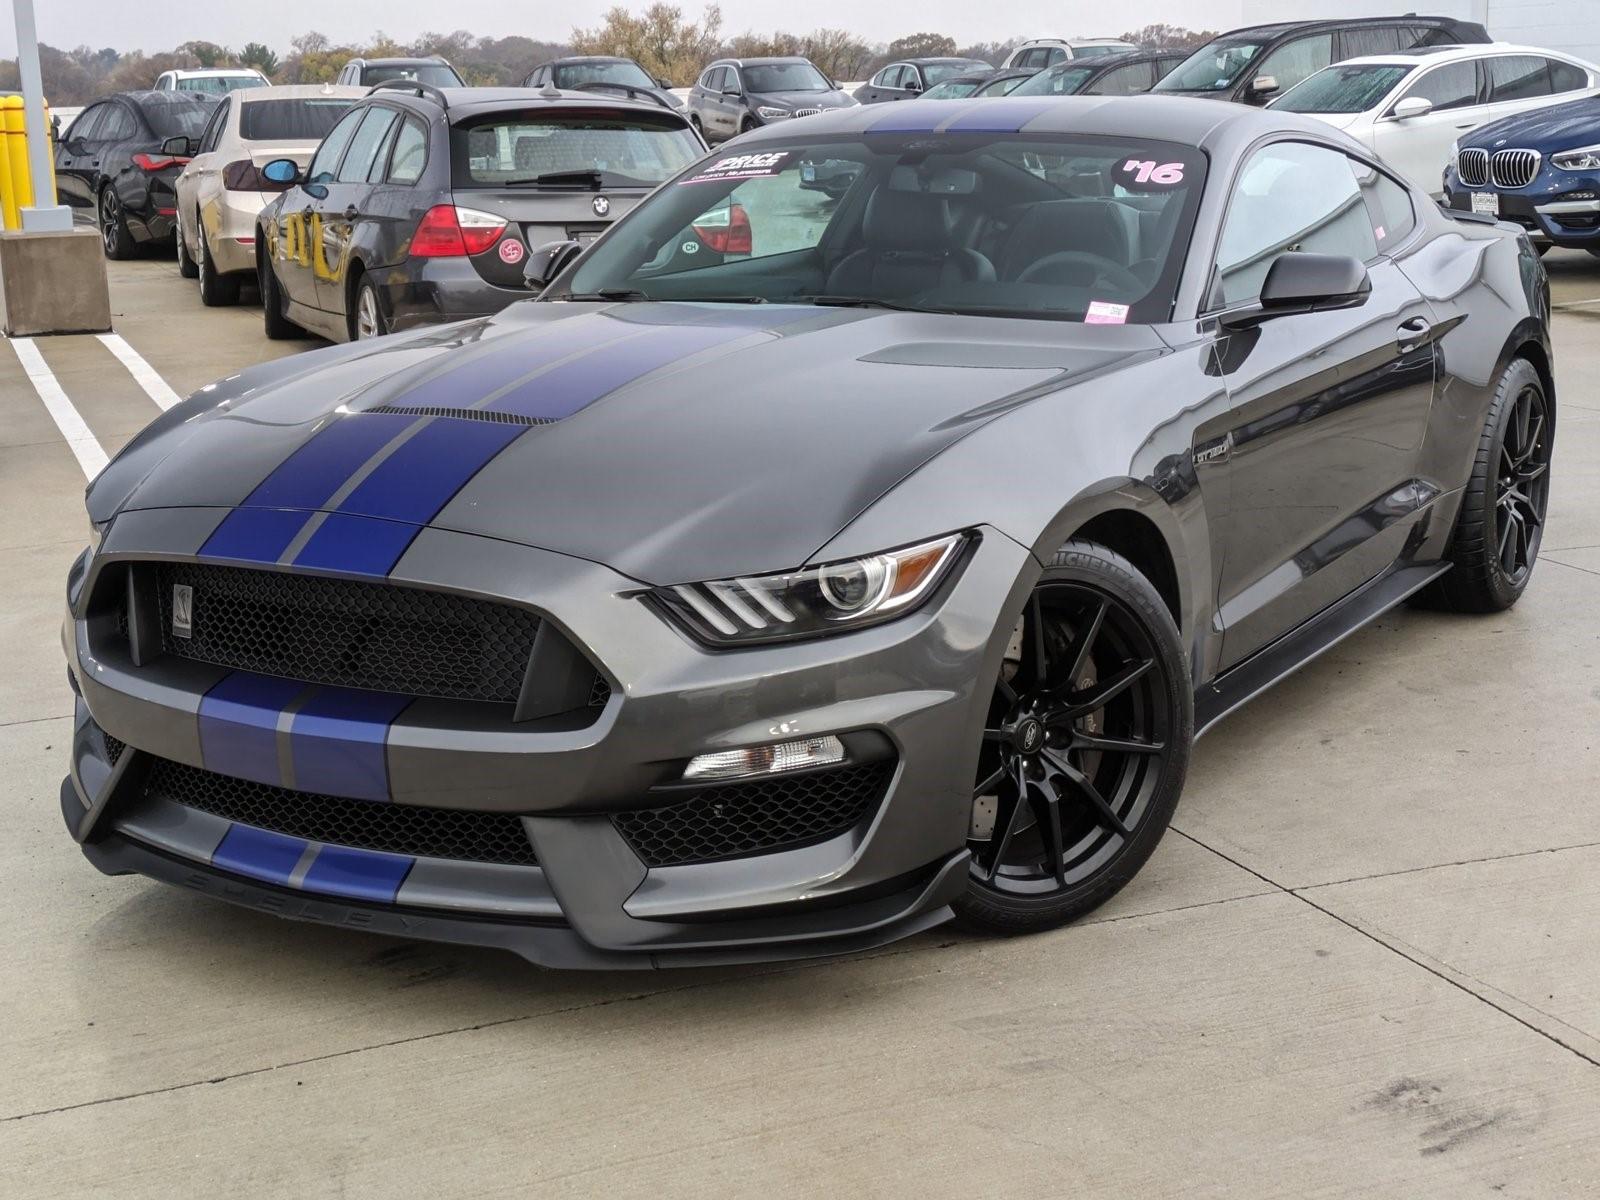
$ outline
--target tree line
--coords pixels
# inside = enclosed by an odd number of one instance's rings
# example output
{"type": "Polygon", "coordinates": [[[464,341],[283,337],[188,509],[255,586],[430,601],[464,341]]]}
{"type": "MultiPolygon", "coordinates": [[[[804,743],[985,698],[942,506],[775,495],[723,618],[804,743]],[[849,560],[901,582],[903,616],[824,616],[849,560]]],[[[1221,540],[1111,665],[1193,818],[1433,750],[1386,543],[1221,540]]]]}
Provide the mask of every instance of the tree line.
{"type": "MultiPolygon", "coordinates": [[[[284,54],[256,41],[236,49],[201,40],[190,40],[168,51],[150,53],[83,46],[67,50],[40,44],[41,73],[48,102],[59,107],[81,105],[101,95],[150,87],[161,72],[177,68],[252,66],[279,84],[330,82],[348,58],[439,55],[450,61],[471,85],[516,86],[538,63],[566,54],[615,54],[634,58],[649,72],[682,87],[691,84],[707,61],[726,56],[804,55],[835,80],[861,80],[895,59],[923,56],[962,56],[998,64],[1017,40],[960,45],[946,34],[918,32],[884,43],[869,43],[840,28],[819,28],[806,33],[785,32],[726,34],[719,5],[711,4],[695,18],[676,5],[657,2],[635,12],[618,4],[593,27],[572,29],[566,41],[548,41],[524,36],[486,37],[459,30],[452,33],[425,33],[413,41],[400,42],[379,31],[365,44],[338,44],[315,30],[292,38],[284,54]]],[[[1143,45],[1188,47],[1216,36],[1168,25],[1153,25],[1121,35],[1123,39],[1143,45]]],[[[15,60],[0,60],[0,91],[19,87],[15,60]]]]}

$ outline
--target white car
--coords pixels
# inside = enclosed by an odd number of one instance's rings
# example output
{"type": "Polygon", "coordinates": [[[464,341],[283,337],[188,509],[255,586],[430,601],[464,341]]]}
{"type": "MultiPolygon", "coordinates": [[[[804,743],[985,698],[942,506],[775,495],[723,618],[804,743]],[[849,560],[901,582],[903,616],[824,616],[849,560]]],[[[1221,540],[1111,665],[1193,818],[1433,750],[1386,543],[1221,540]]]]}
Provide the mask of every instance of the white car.
{"type": "Polygon", "coordinates": [[[1112,38],[1092,38],[1070,39],[1037,38],[1026,40],[1013,49],[1001,65],[1002,69],[1018,68],[1040,70],[1072,59],[1127,52],[1141,48],[1132,43],[1112,38]]]}
{"type": "Polygon", "coordinates": [[[270,86],[270,81],[260,71],[249,68],[222,68],[218,69],[177,69],[165,71],[158,76],[151,90],[160,91],[193,91],[220,95],[242,89],[257,88],[270,86]]]}
{"type": "Polygon", "coordinates": [[[257,214],[282,186],[263,179],[259,169],[274,159],[292,158],[304,168],[323,138],[355,101],[367,94],[367,88],[324,84],[260,88],[235,92],[221,100],[192,149],[192,157],[176,182],[176,251],[180,272],[186,277],[198,277],[203,302],[212,306],[235,303],[242,278],[256,271],[254,238],[257,214]]]}
{"type": "Polygon", "coordinates": [[[1317,71],[1272,103],[1271,107],[1317,117],[1341,129],[1368,146],[1383,162],[1435,195],[1441,192],[1443,175],[1454,142],[1468,131],[1502,117],[1575,99],[1600,86],[1600,67],[1559,52],[1497,43],[1428,48],[1350,59],[1317,71]]]}

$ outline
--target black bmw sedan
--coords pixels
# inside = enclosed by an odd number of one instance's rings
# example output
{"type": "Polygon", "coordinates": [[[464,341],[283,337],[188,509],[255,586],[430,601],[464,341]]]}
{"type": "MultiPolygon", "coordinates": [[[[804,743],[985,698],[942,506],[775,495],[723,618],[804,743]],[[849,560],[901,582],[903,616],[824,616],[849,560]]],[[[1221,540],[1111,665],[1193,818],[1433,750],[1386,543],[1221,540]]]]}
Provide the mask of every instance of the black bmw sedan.
{"type": "Polygon", "coordinates": [[[198,92],[151,91],[122,93],[87,106],[56,143],[55,169],[58,191],[62,201],[99,225],[107,257],[115,259],[130,257],[137,243],[172,238],[176,217],[175,181],[187,163],[187,139],[198,137],[216,104],[217,96],[198,92]]]}
{"type": "Polygon", "coordinates": [[[612,94],[511,89],[440,89],[407,80],[380,84],[329,132],[304,172],[290,159],[267,164],[263,174],[287,187],[261,214],[255,242],[267,336],[280,339],[307,330],[339,341],[367,338],[412,326],[490,314],[529,294],[523,278],[530,253],[546,243],[572,241],[587,245],[655,186],[704,153],[703,143],[683,116],[651,100],[636,101],[612,94]]]}
{"type": "Polygon", "coordinates": [[[1545,270],[1517,230],[1441,209],[1335,129],[1289,113],[1144,97],[918,101],[837,111],[767,129],[683,168],[533,299],[492,317],[264,363],[199,392],[133,439],[88,491],[91,543],[69,571],[64,639],[78,699],[60,816],[94,865],[323,925],[504,947],[553,965],[640,967],[827,954],[877,945],[954,918],[990,934],[1049,930],[1096,908],[1132,880],[1169,827],[1195,737],[1352,632],[1408,599],[1462,613],[1505,613],[1529,587],[1538,559],[1557,421],[1545,270]],[[708,209],[738,205],[755,228],[754,254],[729,262],[673,253],[708,209]],[[804,190],[803,164],[825,159],[854,167],[837,202],[804,190]]]}

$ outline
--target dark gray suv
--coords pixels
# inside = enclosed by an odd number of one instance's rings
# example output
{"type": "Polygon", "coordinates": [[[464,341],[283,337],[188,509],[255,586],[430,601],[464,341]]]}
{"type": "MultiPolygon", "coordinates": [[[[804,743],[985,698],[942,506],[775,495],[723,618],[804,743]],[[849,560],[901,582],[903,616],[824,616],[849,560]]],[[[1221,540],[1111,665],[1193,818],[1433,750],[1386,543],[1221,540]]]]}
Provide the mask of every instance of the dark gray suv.
{"type": "Polygon", "coordinates": [[[262,211],[255,241],[268,337],[295,337],[301,328],[338,340],[357,340],[416,325],[487,315],[530,293],[523,274],[533,251],[552,242],[589,243],[648,192],[701,155],[705,146],[682,115],[655,103],[587,92],[531,92],[525,89],[438,89],[414,82],[381,83],[328,133],[304,173],[286,158],[267,164],[266,176],[290,186],[262,211]]]}
{"type": "Polygon", "coordinates": [[[800,57],[721,59],[705,68],[691,91],[688,104],[690,119],[708,143],[718,143],[746,131],[783,120],[856,104],[851,97],[807,59],[800,57]]]}

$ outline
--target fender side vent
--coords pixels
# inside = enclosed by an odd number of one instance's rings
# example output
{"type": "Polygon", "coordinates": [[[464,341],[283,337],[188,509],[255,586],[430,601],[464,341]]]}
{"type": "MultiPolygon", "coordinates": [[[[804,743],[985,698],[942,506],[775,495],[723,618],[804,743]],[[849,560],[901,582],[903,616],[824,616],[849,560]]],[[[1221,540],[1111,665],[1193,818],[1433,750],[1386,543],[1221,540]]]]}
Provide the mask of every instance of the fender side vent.
{"type": "Polygon", "coordinates": [[[362,411],[372,413],[460,419],[527,426],[535,426],[555,423],[552,418],[532,417],[514,413],[482,409],[429,406],[406,406],[386,404],[362,411]]]}

